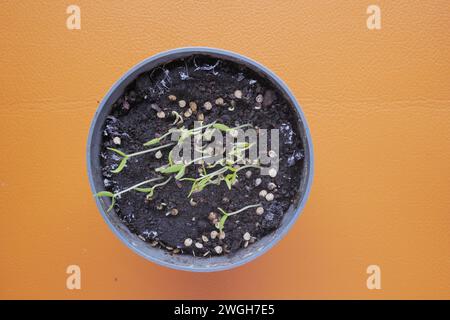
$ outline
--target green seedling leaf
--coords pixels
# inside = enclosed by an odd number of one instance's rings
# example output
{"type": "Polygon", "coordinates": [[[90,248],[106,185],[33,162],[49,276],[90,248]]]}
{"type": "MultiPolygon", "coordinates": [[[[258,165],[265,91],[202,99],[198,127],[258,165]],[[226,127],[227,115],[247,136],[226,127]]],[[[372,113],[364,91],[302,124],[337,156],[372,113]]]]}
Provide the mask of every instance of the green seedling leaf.
{"type": "Polygon", "coordinates": [[[216,122],[213,126],[213,128],[217,129],[221,131],[224,131],[225,132],[230,130],[231,128],[223,124],[217,123],[216,122]]]}
{"type": "Polygon", "coordinates": [[[124,157],[119,164],[119,166],[115,169],[110,172],[114,173],[118,173],[122,171],[126,165],[128,158],[126,157],[124,157]]]}
{"type": "Polygon", "coordinates": [[[183,177],[185,173],[185,167],[183,166],[180,170],[175,177],[176,180],[180,180],[183,177]]]}
{"type": "Polygon", "coordinates": [[[110,198],[114,197],[114,194],[112,192],[106,191],[102,191],[97,193],[93,196],[98,197],[110,197],[110,198]]]}
{"type": "Polygon", "coordinates": [[[113,193],[106,191],[101,191],[94,195],[96,197],[107,197],[111,198],[111,204],[107,210],[107,212],[111,211],[115,204],[115,197],[113,193]]]}
{"type": "Polygon", "coordinates": [[[184,169],[185,165],[181,164],[175,164],[168,167],[162,167],[155,169],[155,171],[163,173],[174,173],[178,172],[183,169],[184,169]]]}
{"type": "Polygon", "coordinates": [[[220,220],[219,221],[217,228],[218,228],[220,232],[222,232],[224,227],[224,225],[229,215],[224,210],[220,208],[218,208],[223,214],[220,220]]]}
{"type": "Polygon", "coordinates": [[[127,155],[123,152],[117,149],[108,147],[107,149],[116,153],[122,156],[122,157],[126,157],[127,155]]]}
{"type": "Polygon", "coordinates": [[[160,142],[161,138],[156,138],[152,139],[143,144],[145,146],[149,146],[157,144],[160,142]]]}

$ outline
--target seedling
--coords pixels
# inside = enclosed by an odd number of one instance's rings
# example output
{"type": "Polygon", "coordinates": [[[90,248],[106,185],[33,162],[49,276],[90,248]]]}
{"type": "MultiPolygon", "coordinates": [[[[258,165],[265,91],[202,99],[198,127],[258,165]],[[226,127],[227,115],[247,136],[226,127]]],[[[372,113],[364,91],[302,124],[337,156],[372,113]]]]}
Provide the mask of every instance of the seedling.
{"type": "Polygon", "coordinates": [[[157,151],[159,150],[174,145],[171,143],[169,143],[164,145],[150,149],[145,150],[129,154],[124,153],[124,152],[114,148],[107,148],[107,149],[116,153],[120,156],[122,157],[122,158],[117,168],[111,171],[113,173],[118,173],[122,171],[125,167],[129,159],[135,156],[141,155],[147,153],[157,151]]]}
{"type": "Polygon", "coordinates": [[[147,200],[151,200],[154,194],[154,190],[158,187],[160,187],[166,185],[172,178],[173,177],[169,177],[168,179],[161,183],[160,183],[148,188],[135,188],[136,191],[146,193],[148,194],[146,196],[147,200]]]}
{"type": "Polygon", "coordinates": [[[231,216],[239,213],[252,208],[261,206],[261,204],[256,204],[254,205],[249,205],[245,207],[235,211],[229,213],[219,207],[218,210],[223,214],[217,225],[217,227],[221,233],[223,231],[224,225],[229,216],[231,216]]]}
{"type": "Polygon", "coordinates": [[[132,190],[140,191],[137,189],[141,189],[139,187],[146,184],[163,179],[162,177],[157,177],[139,183],[123,190],[118,192],[114,193],[107,191],[100,191],[93,196],[98,197],[107,197],[111,198],[111,204],[107,210],[108,213],[114,206],[117,198],[121,196],[123,194],[132,190]]]}

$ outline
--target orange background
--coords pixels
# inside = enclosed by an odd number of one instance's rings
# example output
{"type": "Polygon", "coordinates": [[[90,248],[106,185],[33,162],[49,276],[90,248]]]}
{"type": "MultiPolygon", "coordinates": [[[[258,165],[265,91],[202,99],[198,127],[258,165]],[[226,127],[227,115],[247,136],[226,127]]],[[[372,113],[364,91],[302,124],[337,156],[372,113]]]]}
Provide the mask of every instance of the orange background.
{"type": "Polygon", "coordinates": [[[0,104],[0,298],[450,298],[450,1],[381,1],[382,30],[372,32],[366,28],[366,8],[372,1],[225,1],[84,1],[1,1],[0,104]],[[98,213],[88,184],[85,156],[88,129],[98,103],[113,83],[132,66],[148,56],[171,48],[197,45],[215,47],[236,51],[263,63],[286,81],[302,106],[310,126],[315,150],[315,176],[311,196],[302,215],[286,238],[265,255],[240,268],[220,273],[196,274],[167,269],[151,263],[133,253],[114,236],[98,213]],[[66,290],[66,266],[78,264],[82,271],[82,291],[66,290]],[[382,273],[382,290],[366,289],[366,267],[371,264],[380,265],[382,273]],[[66,6],[77,3],[81,8],[81,30],[66,29],[66,6]]]}

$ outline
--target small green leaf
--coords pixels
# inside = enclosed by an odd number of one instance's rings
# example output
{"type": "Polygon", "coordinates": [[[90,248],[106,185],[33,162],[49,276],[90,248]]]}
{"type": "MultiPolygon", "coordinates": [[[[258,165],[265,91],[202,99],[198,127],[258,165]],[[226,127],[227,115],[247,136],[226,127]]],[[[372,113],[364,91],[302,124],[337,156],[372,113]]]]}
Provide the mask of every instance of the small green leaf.
{"type": "Polygon", "coordinates": [[[221,131],[225,131],[225,132],[231,129],[231,128],[223,124],[217,123],[216,122],[213,126],[213,128],[217,129],[221,131]]]}
{"type": "Polygon", "coordinates": [[[173,173],[178,172],[184,168],[186,166],[182,164],[175,164],[168,167],[162,167],[155,169],[155,171],[163,173],[173,173]]]}
{"type": "Polygon", "coordinates": [[[122,157],[126,157],[127,155],[123,152],[117,149],[108,147],[107,149],[116,153],[122,156],[122,157]]]}
{"type": "Polygon", "coordinates": [[[107,191],[102,191],[97,193],[93,196],[98,197],[108,197],[113,198],[114,196],[115,195],[111,192],[107,191]]]}
{"type": "MultiPolygon", "coordinates": [[[[218,224],[218,228],[220,232],[222,232],[224,227],[224,225],[228,217],[228,214],[224,213],[220,220],[218,224]]],[[[222,212],[224,212],[223,209],[222,212]]],[[[219,209],[220,211],[220,208],[219,209]]]]}
{"type": "Polygon", "coordinates": [[[226,176],[225,179],[225,183],[226,183],[229,190],[231,190],[231,188],[233,184],[234,183],[232,183],[230,178],[231,174],[230,174],[226,176]]]}
{"type": "Polygon", "coordinates": [[[119,165],[116,169],[111,171],[113,173],[118,173],[122,171],[126,165],[128,158],[126,157],[124,157],[119,164],[119,165]]]}
{"type": "Polygon", "coordinates": [[[111,204],[107,210],[107,212],[110,212],[113,208],[115,204],[115,197],[112,197],[111,204]]]}
{"type": "Polygon", "coordinates": [[[178,180],[182,178],[184,176],[185,172],[185,167],[183,166],[180,171],[179,171],[175,177],[176,180],[178,180]]]}
{"type": "Polygon", "coordinates": [[[148,141],[145,144],[144,142],[144,146],[149,146],[157,144],[160,142],[161,138],[156,138],[152,139],[148,141]]]}

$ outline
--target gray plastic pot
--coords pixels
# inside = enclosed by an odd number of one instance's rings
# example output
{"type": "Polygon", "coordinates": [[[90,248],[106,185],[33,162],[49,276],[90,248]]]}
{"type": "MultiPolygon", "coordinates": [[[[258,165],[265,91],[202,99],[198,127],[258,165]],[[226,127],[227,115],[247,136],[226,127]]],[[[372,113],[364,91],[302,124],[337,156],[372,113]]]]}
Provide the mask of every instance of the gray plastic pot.
{"type": "Polygon", "coordinates": [[[200,258],[187,255],[171,255],[164,250],[153,247],[139,239],[136,235],[130,232],[113,210],[107,213],[106,210],[110,204],[109,199],[105,198],[96,198],[97,205],[103,217],[109,226],[120,239],[124,243],[135,252],[148,260],[164,266],[180,270],[203,272],[227,270],[244,264],[256,258],[266,252],[279,241],[288,231],[297,219],[305,205],[311,188],[313,173],[313,155],[312,142],[306,120],[296,100],[284,82],[264,66],[244,56],[231,52],[212,48],[193,47],[189,48],[181,48],[163,52],[146,59],[129,70],[115,83],[103,99],[96,112],[90,128],[87,149],[87,162],[89,179],[93,194],[104,190],[100,161],[100,153],[103,127],[106,119],[110,112],[110,107],[123,93],[126,87],[142,73],[150,70],[157,66],[179,58],[187,57],[193,54],[203,54],[213,57],[237,62],[244,65],[269,79],[284,95],[293,107],[292,112],[298,116],[298,129],[302,136],[304,147],[304,175],[298,187],[299,197],[288,210],[284,217],[280,226],[277,230],[254,243],[246,248],[240,250],[234,254],[204,258],[200,258]]]}

